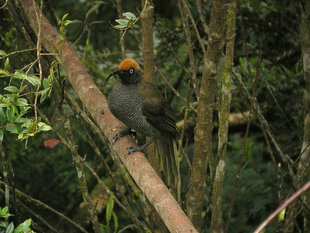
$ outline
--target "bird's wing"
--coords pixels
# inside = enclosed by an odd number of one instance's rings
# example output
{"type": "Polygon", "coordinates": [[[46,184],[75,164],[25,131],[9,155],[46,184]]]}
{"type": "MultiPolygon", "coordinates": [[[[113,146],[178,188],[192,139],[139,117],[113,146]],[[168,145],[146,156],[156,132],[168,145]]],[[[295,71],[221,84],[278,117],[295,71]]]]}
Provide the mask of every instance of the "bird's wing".
{"type": "Polygon", "coordinates": [[[155,128],[162,133],[172,137],[178,140],[178,132],[175,121],[174,115],[170,107],[163,96],[159,90],[156,86],[149,82],[141,82],[139,86],[140,91],[144,98],[144,103],[142,108],[142,112],[147,121],[155,128]]]}

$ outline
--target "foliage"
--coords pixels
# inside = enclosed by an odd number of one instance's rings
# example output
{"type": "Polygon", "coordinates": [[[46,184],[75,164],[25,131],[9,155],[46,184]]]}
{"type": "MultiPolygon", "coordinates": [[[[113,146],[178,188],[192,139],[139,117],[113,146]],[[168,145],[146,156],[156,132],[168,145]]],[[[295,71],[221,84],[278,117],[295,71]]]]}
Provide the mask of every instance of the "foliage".
{"type": "Polygon", "coordinates": [[[120,30],[124,30],[124,32],[122,35],[121,39],[122,41],[124,37],[127,30],[137,23],[141,16],[142,15],[153,8],[154,7],[148,4],[150,3],[146,0],[144,4],[144,6],[138,18],[131,12],[126,12],[122,14],[124,18],[114,20],[119,24],[112,26],[116,29],[120,30]]]}
{"type": "Polygon", "coordinates": [[[101,226],[103,230],[103,232],[107,233],[111,232],[112,227],[110,226],[110,222],[113,215],[114,229],[114,231],[112,232],[116,233],[118,228],[118,219],[116,215],[113,210],[114,206],[114,202],[113,195],[110,195],[110,196],[107,203],[106,208],[106,223],[105,225],[101,224],[101,226]]]}
{"type": "Polygon", "coordinates": [[[31,223],[31,219],[26,220],[15,228],[13,222],[8,223],[8,222],[1,220],[7,218],[14,215],[8,213],[8,208],[6,207],[3,208],[0,208],[0,232],[3,233],[33,233],[35,232],[30,229],[31,223]]]}
{"type": "MultiPolygon", "coordinates": [[[[26,146],[27,144],[27,139],[32,136],[42,131],[47,131],[51,130],[51,127],[45,123],[37,120],[37,116],[35,116],[35,119],[26,117],[26,114],[32,109],[31,105],[25,97],[29,95],[38,97],[36,93],[41,84],[40,78],[34,75],[28,75],[21,70],[17,70],[13,73],[9,73],[7,65],[9,60],[7,58],[4,65],[4,69],[0,69],[0,74],[1,78],[10,78],[7,86],[2,89],[6,92],[0,95],[0,119],[1,123],[0,134],[0,140],[3,142],[4,132],[8,132],[19,135],[16,137],[20,140],[26,140],[26,146]]],[[[37,94],[41,95],[40,102],[42,102],[51,91],[51,77],[43,79],[43,89],[37,94]]]]}
{"type": "MultiPolygon", "coordinates": [[[[62,98],[64,92],[71,94],[83,110],[84,109],[70,87],[60,65],[49,56],[40,56],[45,63],[41,81],[37,62],[28,72],[24,68],[36,59],[36,51],[14,52],[29,49],[18,29],[16,23],[2,8],[0,14],[0,58],[0,138],[7,163],[11,166],[15,187],[49,205],[73,219],[77,219],[87,230],[91,231],[85,206],[80,194],[78,181],[69,151],[62,142],[53,148],[44,147],[44,142],[61,136],[66,138],[63,119],[58,108],[63,107],[69,118],[79,154],[86,155],[86,160],[94,169],[103,181],[115,194],[97,202],[100,222],[103,232],[117,232],[133,223],[115,201],[115,197],[128,196],[130,206],[135,207],[135,213],[139,219],[143,219],[144,208],[140,202],[135,206],[135,199],[119,171],[108,155],[106,145],[100,141],[93,129],[85,125],[80,115],[74,111],[66,98],[62,98]],[[88,135],[92,137],[103,155],[114,177],[110,176],[90,143],[88,135]],[[40,115],[35,116],[35,108],[39,109],[49,122],[40,115]],[[21,140],[26,140],[27,150],[21,140]],[[37,106],[33,105],[37,97],[37,106]],[[64,83],[60,88],[58,83],[64,83]]],[[[256,76],[258,75],[256,98],[271,129],[283,150],[294,163],[299,158],[303,132],[302,91],[303,87],[299,40],[297,31],[299,23],[299,5],[293,1],[266,0],[262,1],[241,0],[238,13],[235,51],[234,72],[241,77],[250,93],[256,76]]],[[[126,51],[126,56],[135,58],[141,65],[142,61],[140,43],[141,30],[138,20],[150,7],[136,13],[137,1],[122,1],[122,19],[116,9],[115,1],[66,1],[44,1],[43,12],[60,32],[62,40],[67,39],[75,45],[81,60],[100,88],[108,74],[117,69],[117,65],[121,59],[119,30],[127,31],[123,41],[126,51]]],[[[240,180],[230,226],[229,233],[250,232],[278,206],[291,192],[291,182],[286,168],[282,166],[278,174],[277,167],[281,161],[275,151],[276,164],[274,164],[266,146],[266,142],[258,121],[255,117],[251,123],[250,134],[245,147],[240,180]]],[[[184,102],[170,89],[156,71],[156,82],[169,101],[176,115],[177,122],[181,122],[187,113],[187,124],[185,129],[183,146],[190,162],[193,155],[193,134],[196,114],[197,98],[193,89],[188,90],[188,84],[191,78],[188,53],[181,17],[174,1],[153,1],[155,6],[154,46],[156,65],[170,83],[189,103],[184,102]]],[[[225,221],[230,203],[246,126],[242,123],[230,125],[227,161],[223,199],[223,212],[225,221]]],[[[211,217],[210,200],[216,157],[212,156],[209,166],[203,215],[205,220],[202,232],[208,232],[211,217]]],[[[233,78],[231,113],[242,113],[248,111],[251,105],[237,81],[233,78]]],[[[64,232],[68,232],[77,230],[47,210],[32,203],[28,203],[32,210],[39,213],[44,219],[64,232]]],[[[199,86],[203,63],[203,55],[194,33],[191,33],[199,86]]],[[[204,32],[194,1],[187,1],[205,45],[208,37],[204,32]]],[[[181,162],[183,197],[188,186],[189,168],[185,158],[181,162]]],[[[94,177],[85,169],[89,190],[93,189],[97,183],[94,177]]],[[[272,223],[265,232],[281,232],[281,223],[272,223]]],[[[202,1],[204,5],[204,17],[208,20],[210,16],[210,6],[208,1],[202,1]]],[[[217,120],[215,115],[214,142],[214,155],[216,155],[216,143],[217,120]]],[[[20,207],[17,214],[23,219],[30,214],[20,207]]],[[[102,92],[108,93],[111,86],[107,86],[102,92]]],[[[5,199],[0,195],[0,206],[5,199]]],[[[128,232],[137,232],[128,228],[128,232]]],[[[39,221],[39,225],[45,226],[39,221]]]]}

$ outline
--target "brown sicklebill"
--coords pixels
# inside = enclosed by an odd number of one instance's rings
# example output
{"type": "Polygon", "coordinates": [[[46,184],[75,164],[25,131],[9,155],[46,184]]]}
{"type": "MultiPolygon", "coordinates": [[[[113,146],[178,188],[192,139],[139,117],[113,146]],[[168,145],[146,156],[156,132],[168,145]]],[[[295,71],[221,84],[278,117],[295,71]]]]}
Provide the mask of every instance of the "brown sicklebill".
{"type": "Polygon", "coordinates": [[[153,142],[156,143],[156,152],[160,158],[161,168],[164,173],[167,184],[172,190],[178,200],[180,199],[180,179],[179,164],[177,152],[177,142],[179,135],[176,125],[174,115],[170,107],[157,87],[152,83],[143,81],[140,68],[136,61],[128,57],[119,64],[118,70],[109,75],[104,84],[114,75],[118,75],[119,79],[117,83],[109,94],[108,99],[109,108],[115,117],[124,123],[128,128],[116,134],[113,140],[115,142],[121,137],[132,133],[132,129],[143,135],[152,138],[142,146],[129,148],[128,154],[138,151],[140,151],[147,155],[146,147],[153,142]]]}

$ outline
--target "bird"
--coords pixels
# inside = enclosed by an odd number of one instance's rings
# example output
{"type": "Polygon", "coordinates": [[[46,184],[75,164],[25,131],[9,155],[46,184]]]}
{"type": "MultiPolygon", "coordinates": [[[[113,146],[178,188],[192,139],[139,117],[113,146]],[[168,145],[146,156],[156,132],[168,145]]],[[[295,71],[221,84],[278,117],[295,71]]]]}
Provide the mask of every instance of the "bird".
{"type": "Polygon", "coordinates": [[[179,132],[176,125],[174,114],[166,100],[155,84],[143,80],[140,67],[136,61],[131,58],[127,58],[118,65],[118,70],[109,75],[105,81],[104,86],[112,76],[118,75],[117,82],[108,95],[108,106],[113,115],[127,126],[127,128],[114,135],[113,142],[116,142],[119,138],[129,134],[133,134],[133,130],[147,137],[151,137],[151,139],[141,146],[130,147],[126,155],[130,154],[137,151],[140,151],[147,155],[146,147],[152,143],[156,143],[155,150],[159,157],[161,170],[163,173],[168,186],[176,198],[180,201],[180,190],[181,182],[179,168],[179,159],[177,145],[179,138],[179,132]]]}

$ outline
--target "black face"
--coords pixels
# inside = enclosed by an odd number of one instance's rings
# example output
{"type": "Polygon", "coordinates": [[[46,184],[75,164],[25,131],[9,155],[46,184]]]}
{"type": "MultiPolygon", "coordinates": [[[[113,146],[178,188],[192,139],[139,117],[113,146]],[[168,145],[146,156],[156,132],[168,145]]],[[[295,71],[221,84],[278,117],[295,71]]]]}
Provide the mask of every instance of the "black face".
{"type": "Polygon", "coordinates": [[[119,70],[114,72],[110,75],[108,77],[105,81],[104,85],[105,85],[109,78],[117,74],[119,77],[121,81],[124,85],[137,84],[141,81],[141,78],[140,71],[137,71],[133,68],[131,68],[127,70],[119,70]]]}

